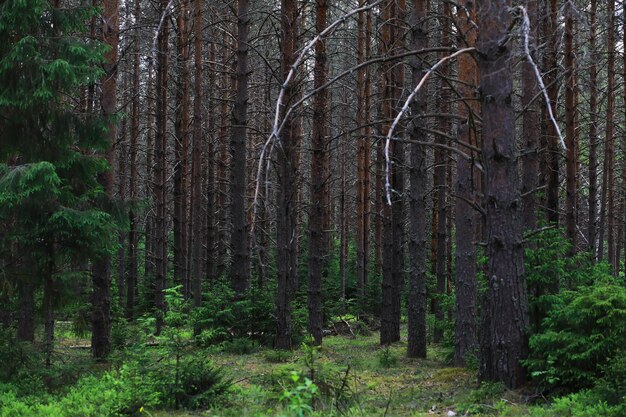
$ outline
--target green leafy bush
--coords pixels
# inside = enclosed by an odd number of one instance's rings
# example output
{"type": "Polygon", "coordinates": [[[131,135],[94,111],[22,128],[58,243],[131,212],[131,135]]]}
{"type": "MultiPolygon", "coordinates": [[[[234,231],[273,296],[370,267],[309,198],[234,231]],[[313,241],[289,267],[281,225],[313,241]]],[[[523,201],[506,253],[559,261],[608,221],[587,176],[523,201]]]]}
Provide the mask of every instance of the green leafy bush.
{"type": "Polygon", "coordinates": [[[578,389],[592,386],[595,381],[603,377],[607,364],[622,357],[626,350],[626,290],[619,285],[599,283],[592,287],[582,287],[577,291],[565,291],[559,295],[543,324],[543,331],[530,337],[530,344],[531,356],[525,362],[533,377],[541,383],[550,386],[561,386],[570,389],[578,389]]]}

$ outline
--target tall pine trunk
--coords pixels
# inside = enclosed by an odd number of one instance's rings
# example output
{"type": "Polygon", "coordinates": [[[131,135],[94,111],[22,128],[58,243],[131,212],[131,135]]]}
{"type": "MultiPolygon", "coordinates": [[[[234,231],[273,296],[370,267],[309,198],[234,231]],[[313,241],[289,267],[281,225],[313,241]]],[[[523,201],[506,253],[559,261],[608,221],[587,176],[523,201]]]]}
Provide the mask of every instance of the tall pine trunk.
{"type": "MultiPolygon", "coordinates": [[[[456,307],[454,364],[458,366],[465,366],[470,356],[478,353],[477,310],[477,286],[476,233],[479,220],[478,213],[471,203],[476,202],[478,186],[475,182],[474,161],[480,157],[470,150],[471,159],[456,155],[456,214],[455,218],[456,240],[456,307]]],[[[477,99],[478,75],[475,61],[471,56],[463,55],[459,57],[459,73],[461,80],[459,91],[465,101],[460,103],[458,113],[462,118],[457,129],[457,139],[478,148],[476,116],[480,111],[477,99]]],[[[459,42],[464,42],[464,46],[472,47],[476,45],[477,31],[471,23],[476,20],[476,6],[472,6],[457,12],[457,24],[460,30],[459,42]]]]}
{"type": "MultiPolygon", "coordinates": [[[[106,54],[104,67],[105,73],[102,84],[101,101],[102,112],[108,123],[107,129],[108,149],[105,157],[112,167],[113,149],[116,139],[117,130],[113,116],[116,112],[118,43],[119,39],[119,19],[118,0],[105,0],[103,12],[103,40],[110,48],[106,54]]],[[[110,256],[105,256],[94,261],[92,268],[92,284],[93,288],[92,301],[93,308],[92,313],[92,336],[91,340],[93,357],[98,360],[106,359],[111,350],[111,304],[110,297],[111,275],[110,256]]],[[[99,175],[99,182],[109,197],[112,197],[113,179],[112,172],[108,171],[99,175]]]]}
{"type": "Polygon", "coordinates": [[[248,119],[248,80],[249,76],[248,63],[248,36],[250,24],[249,0],[237,0],[237,52],[236,75],[236,94],[233,112],[231,142],[232,168],[230,174],[230,187],[231,201],[230,212],[232,225],[231,242],[231,285],[236,294],[242,294],[249,286],[249,262],[247,234],[246,200],[246,160],[248,133],[247,129],[248,119]]]}
{"type": "MultiPolygon", "coordinates": [[[[278,165],[277,219],[277,325],[276,347],[282,349],[292,348],[291,302],[294,295],[297,276],[296,264],[297,250],[295,234],[296,230],[296,205],[297,157],[296,126],[294,120],[290,118],[285,121],[283,129],[278,139],[277,150],[278,165]]],[[[297,34],[298,12],[296,0],[281,0],[281,27],[282,31],[281,46],[281,73],[285,80],[295,60],[297,34]]],[[[282,114],[284,118],[284,109],[290,105],[296,95],[296,89],[293,80],[286,87],[282,114]]]]}
{"type": "MultiPolygon", "coordinates": [[[[328,182],[326,177],[325,162],[327,158],[327,120],[326,115],[327,111],[328,89],[323,89],[315,96],[313,104],[313,122],[311,145],[312,150],[311,165],[311,196],[309,218],[308,301],[308,327],[316,345],[320,345],[322,341],[322,327],[323,323],[322,308],[322,277],[325,268],[327,247],[324,226],[325,213],[327,209],[325,206],[328,182]]],[[[327,76],[327,69],[326,42],[323,38],[315,46],[314,88],[319,88],[326,83],[327,76]]],[[[317,0],[316,5],[316,32],[321,33],[327,25],[327,0],[317,0]]]]}
{"type": "Polygon", "coordinates": [[[526,373],[520,362],[527,355],[528,308],[524,273],[522,228],[520,216],[520,194],[514,125],[513,92],[511,62],[511,45],[501,43],[508,34],[511,22],[510,1],[496,0],[480,1],[478,8],[480,33],[479,33],[477,58],[481,89],[482,121],[482,149],[485,172],[486,239],[487,271],[489,286],[482,311],[483,319],[481,344],[480,379],[500,381],[512,389],[523,384],[526,373]]]}
{"type": "MultiPolygon", "coordinates": [[[[409,260],[408,332],[407,356],[412,357],[418,357],[425,358],[427,353],[426,324],[427,290],[426,262],[427,218],[424,214],[427,210],[427,147],[413,142],[410,146],[409,191],[409,234],[408,238],[409,260]]],[[[427,33],[428,27],[426,17],[428,10],[428,2],[424,0],[414,0],[411,18],[412,42],[415,50],[425,49],[428,45],[427,33]]],[[[410,134],[413,141],[425,142],[425,133],[423,129],[425,125],[424,117],[427,110],[427,90],[422,90],[414,99],[411,109],[413,118],[410,127],[410,134]]],[[[410,62],[412,73],[412,84],[414,89],[425,74],[425,70],[422,57],[414,55],[410,62]]]]}

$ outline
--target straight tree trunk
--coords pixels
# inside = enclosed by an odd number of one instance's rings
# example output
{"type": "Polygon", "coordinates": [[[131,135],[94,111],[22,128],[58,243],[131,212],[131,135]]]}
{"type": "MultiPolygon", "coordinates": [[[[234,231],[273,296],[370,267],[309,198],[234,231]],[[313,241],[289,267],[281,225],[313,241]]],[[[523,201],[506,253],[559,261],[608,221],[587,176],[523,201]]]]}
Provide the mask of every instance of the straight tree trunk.
{"type": "MultiPolygon", "coordinates": [[[[205,268],[209,282],[214,283],[218,276],[217,265],[217,256],[216,243],[218,239],[217,224],[218,219],[217,200],[219,195],[216,178],[216,168],[218,164],[215,153],[216,147],[215,142],[216,112],[211,110],[208,114],[208,130],[211,134],[208,140],[206,184],[206,189],[207,198],[206,207],[206,264],[205,268]]],[[[210,87],[208,101],[210,109],[216,109],[215,88],[217,80],[215,63],[216,61],[216,47],[215,42],[209,42],[209,61],[207,70],[208,74],[208,83],[210,87]]]]}
{"type": "MultiPolygon", "coordinates": [[[[133,60],[131,117],[129,159],[130,169],[129,192],[130,205],[129,216],[128,249],[128,278],[126,284],[126,318],[131,321],[134,317],[135,297],[138,279],[138,259],[137,255],[138,235],[138,222],[136,210],[137,200],[137,178],[138,174],[137,165],[137,157],[139,130],[139,113],[140,107],[139,84],[139,65],[141,37],[138,29],[135,29],[133,53],[134,52],[133,60]]],[[[135,22],[139,22],[141,17],[141,0],[134,0],[134,12],[135,22]]]]}
{"type": "MultiPolygon", "coordinates": [[[[425,358],[427,353],[426,324],[427,290],[426,283],[427,225],[426,217],[427,205],[427,150],[425,146],[414,143],[410,145],[409,228],[409,285],[408,308],[408,335],[407,356],[425,358]]],[[[428,26],[426,18],[428,11],[428,0],[414,0],[411,18],[412,42],[415,50],[425,49],[428,45],[428,26]]],[[[425,124],[424,116],[427,110],[427,90],[422,90],[414,99],[411,109],[411,113],[413,117],[410,128],[411,140],[425,142],[426,133],[422,130],[425,124]]],[[[410,62],[412,73],[412,85],[414,89],[425,74],[425,70],[422,58],[415,55],[410,62]]]]}
{"type": "MultiPolygon", "coordinates": [[[[469,357],[478,353],[477,304],[477,266],[475,240],[479,237],[475,235],[479,221],[477,212],[470,202],[477,201],[477,186],[474,173],[474,158],[480,157],[472,153],[472,160],[457,155],[456,166],[457,175],[456,180],[455,218],[456,240],[456,278],[455,282],[456,294],[455,349],[454,362],[456,366],[465,366],[469,357]]],[[[480,113],[477,97],[478,77],[476,64],[472,56],[462,55],[459,59],[459,74],[461,78],[459,89],[465,101],[459,105],[458,114],[463,117],[457,129],[458,140],[478,147],[477,130],[474,115],[480,113]]],[[[468,47],[475,46],[478,32],[471,23],[477,21],[476,8],[472,3],[464,10],[457,12],[457,25],[460,31],[460,37],[468,47]]]]}
{"type": "Polygon", "coordinates": [[[574,62],[575,58],[574,51],[574,10],[572,10],[572,5],[568,3],[565,18],[565,91],[566,147],[567,147],[566,156],[566,236],[571,245],[570,256],[576,252],[576,208],[577,194],[576,185],[577,169],[576,165],[577,161],[576,130],[575,122],[576,118],[575,95],[576,82],[575,77],[574,62]]]}
{"type": "MultiPolygon", "coordinates": [[[[312,151],[311,164],[311,195],[309,218],[308,301],[308,327],[316,345],[321,345],[323,320],[322,311],[322,278],[327,257],[327,241],[324,228],[325,206],[328,182],[326,177],[325,162],[327,158],[327,122],[328,90],[324,89],[315,96],[313,104],[313,120],[311,144],[312,151]]],[[[327,81],[327,67],[326,42],[323,38],[315,46],[314,88],[320,88],[327,81]]],[[[326,0],[317,0],[316,5],[316,19],[315,24],[317,33],[323,32],[327,25],[327,13],[328,9],[326,0]]]]}
{"type": "MultiPolygon", "coordinates": [[[[119,40],[119,8],[118,0],[104,0],[102,41],[110,48],[106,54],[104,67],[105,73],[102,83],[101,104],[103,116],[108,119],[107,136],[109,146],[106,155],[106,159],[112,167],[114,144],[117,138],[117,127],[112,117],[116,113],[118,44],[119,40]]],[[[92,336],[91,341],[93,357],[98,360],[104,360],[109,354],[111,350],[111,311],[110,290],[111,282],[110,257],[106,256],[95,260],[92,267],[92,336]]],[[[113,184],[112,172],[108,171],[99,175],[99,181],[108,196],[112,198],[113,184]]]]}
{"type": "Polygon", "coordinates": [[[17,315],[17,340],[21,341],[34,342],[35,340],[35,288],[32,282],[28,278],[24,278],[17,281],[18,299],[19,301],[17,315]]]}
{"type": "MultiPolygon", "coordinates": [[[[167,286],[167,231],[166,227],[167,205],[167,108],[168,56],[169,19],[165,16],[162,26],[157,39],[157,48],[156,87],[155,91],[156,99],[156,111],[155,158],[154,177],[156,204],[156,212],[154,225],[155,259],[155,291],[156,325],[155,333],[159,335],[162,329],[164,316],[166,308],[164,292],[167,286]]],[[[169,13],[167,0],[161,0],[158,16],[169,13]]]]}
{"type": "MultiPolygon", "coordinates": [[[[384,225],[384,247],[382,293],[383,306],[381,316],[381,323],[380,344],[388,344],[400,340],[401,293],[404,282],[404,255],[403,251],[404,213],[403,205],[404,181],[403,175],[404,155],[402,143],[398,141],[392,140],[390,145],[390,183],[392,190],[392,205],[385,208],[386,215],[384,225]]],[[[383,33],[383,42],[387,41],[386,50],[390,55],[397,54],[403,50],[404,44],[401,22],[406,12],[406,5],[404,0],[394,1],[390,0],[383,3],[384,13],[386,23],[381,30],[388,30],[387,39],[383,33]]],[[[394,65],[386,73],[387,78],[383,97],[385,108],[384,116],[387,121],[383,124],[385,133],[388,129],[390,120],[395,109],[399,104],[404,86],[404,70],[402,65],[394,65]]],[[[401,135],[401,127],[395,135],[401,135]]]]}
{"type": "Polygon", "coordinates": [[[202,83],[203,79],[202,62],[202,0],[194,0],[194,92],[193,115],[193,138],[192,161],[192,183],[191,226],[192,243],[191,247],[193,304],[195,308],[200,308],[202,301],[202,266],[201,262],[202,230],[203,221],[202,214],[202,192],[201,163],[203,141],[202,134],[202,102],[203,98],[202,83]]]}
{"type": "Polygon", "coordinates": [[[525,371],[520,362],[527,354],[528,307],[524,272],[522,226],[520,216],[520,193],[517,160],[514,122],[513,94],[510,44],[502,44],[501,40],[507,36],[511,22],[510,0],[483,0],[478,5],[479,26],[478,49],[477,58],[481,89],[482,121],[482,150],[485,173],[486,236],[487,274],[489,286],[483,309],[483,325],[481,335],[480,379],[500,381],[512,389],[521,385],[525,382],[525,371]]]}
{"type": "MultiPolygon", "coordinates": [[[[126,199],[126,159],[128,154],[127,141],[127,121],[125,119],[121,121],[119,129],[120,133],[115,147],[117,155],[117,171],[115,175],[117,179],[117,199],[124,206],[126,199]]],[[[117,268],[117,301],[119,308],[123,308],[126,283],[126,266],[125,262],[126,256],[126,252],[124,244],[126,239],[125,233],[120,231],[118,235],[117,268]]],[[[121,89],[127,92],[127,83],[124,76],[121,89]]],[[[125,102],[126,97],[122,97],[125,102]]]]}
{"type": "Polygon", "coordinates": [[[614,124],[614,114],[615,100],[614,96],[615,84],[615,27],[616,23],[615,14],[615,0],[608,0],[608,5],[609,25],[607,29],[608,38],[607,41],[607,94],[606,117],[605,146],[602,183],[599,236],[598,259],[602,260],[604,256],[604,237],[606,232],[608,243],[608,261],[613,267],[614,261],[614,235],[613,231],[614,221],[613,187],[614,183],[614,133],[615,129],[614,124]],[[608,228],[604,227],[608,224],[608,228]]]}
{"type": "Polygon", "coordinates": [[[248,133],[247,129],[248,119],[248,80],[249,76],[248,63],[248,36],[250,24],[249,0],[237,0],[237,37],[236,94],[233,112],[231,143],[232,165],[230,173],[230,187],[231,201],[230,212],[232,225],[231,240],[231,285],[234,291],[240,295],[249,287],[249,258],[248,251],[246,207],[245,201],[246,197],[246,160],[248,133]]]}
{"type": "Polygon", "coordinates": [[[589,164],[588,168],[589,184],[589,192],[588,201],[589,211],[587,236],[588,242],[588,247],[594,258],[597,259],[597,197],[597,169],[598,165],[597,156],[597,144],[598,140],[597,133],[597,96],[598,94],[597,81],[598,72],[597,67],[597,59],[596,44],[597,0],[591,0],[590,12],[589,41],[589,47],[591,58],[589,69],[590,88],[589,95],[589,164]]]}
{"type": "MultiPolygon", "coordinates": [[[[446,171],[448,156],[447,150],[439,147],[434,151],[440,154],[434,170],[434,185],[437,197],[437,213],[435,270],[436,274],[436,293],[433,298],[433,305],[436,322],[433,337],[434,343],[440,343],[443,337],[444,311],[440,302],[446,290],[446,254],[447,232],[447,209],[446,171]]],[[[450,91],[446,84],[450,71],[449,65],[443,65],[441,69],[441,86],[439,104],[439,113],[444,114],[450,113],[450,91]]],[[[450,28],[450,4],[444,1],[441,5],[441,43],[443,47],[450,47],[451,43],[450,28]]],[[[439,128],[441,132],[449,133],[450,125],[448,117],[439,117],[439,128]]],[[[446,145],[446,138],[441,135],[436,135],[436,142],[441,145],[446,145]]]]}
{"type": "MultiPolygon", "coordinates": [[[[544,118],[547,147],[546,151],[547,173],[547,216],[548,222],[558,226],[559,222],[559,152],[558,143],[559,139],[555,126],[547,115],[547,109],[544,113],[544,118]]],[[[549,10],[547,18],[547,38],[548,45],[547,49],[545,83],[547,87],[549,99],[553,114],[557,115],[557,103],[559,87],[558,78],[558,64],[557,60],[558,38],[558,28],[557,23],[558,13],[557,0],[547,0],[549,5],[549,10]]]]}
{"type": "MultiPolygon", "coordinates": [[[[294,295],[297,271],[295,267],[297,252],[295,235],[296,231],[296,205],[297,157],[296,126],[293,119],[287,119],[279,138],[278,151],[278,159],[277,228],[277,325],[276,348],[283,349],[291,349],[292,343],[291,303],[294,295]]],[[[297,37],[298,11],[296,0],[281,0],[281,73],[285,80],[295,60],[297,37]]],[[[292,80],[286,87],[284,96],[283,117],[284,109],[288,107],[296,95],[296,88],[292,80]]]]}
{"type": "MultiPolygon", "coordinates": [[[[359,304],[361,311],[365,298],[365,290],[368,279],[368,264],[369,212],[369,167],[366,161],[369,157],[369,139],[366,135],[366,102],[366,67],[358,69],[356,86],[357,98],[357,111],[356,118],[358,136],[357,141],[357,179],[356,206],[356,246],[357,252],[356,267],[359,304]]],[[[358,64],[363,63],[366,55],[365,44],[366,31],[365,26],[365,11],[358,13],[358,33],[357,60],[358,64]]],[[[365,0],[359,1],[359,7],[363,7],[365,0]]]]}
{"type": "Polygon", "coordinates": [[[154,307],[155,276],[156,266],[155,252],[156,248],[155,235],[156,213],[155,211],[156,193],[155,181],[156,177],[154,166],[155,154],[154,139],[155,135],[154,126],[154,105],[155,79],[153,70],[154,64],[151,58],[148,63],[146,97],[147,118],[146,123],[146,179],[145,183],[146,195],[148,200],[154,204],[148,208],[146,216],[144,233],[145,241],[144,264],[144,279],[151,292],[151,301],[150,305],[154,307]]]}
{"type": "MultiPolygon", "coordinates": [[[[540,93],[539,88],[532,64],[525,60],[522,64],[522,103],[523,113],[522,117],[523,145],[523,151],[520,156],[522,169],[522,182],[521,186],[522,200],[522,222],[524,230],[528,231],[536,229],[537,224],[536,211],[536,195],[535,191],[539,184],[539,156],[541,128],[540,105],[541,101],[538,97],[540,93]]],[[[539,32],[538,27],[538,0],[526,0],[526,5],[530,25],[529,42],[530,52],[537,63],[537,41],[539,32]]]]}
{"type": "Polygon", "coordinates": [[[190,82],[189,59],[189,24],[188,20],[189,0],[181,0],[179,5],[176,35],[178,66],[178,75],[176,95],[175,130],[176,140],[175,139],[174,190],[173,234],[174,240],[173,252],[174,280],[183,286],[183,295],[189,299],[190,292],[187,269],[187,232],[188,228],[187,209],[188,196],[187,191],[187,169],[188,165],[190,100],[189,96],[190,82]]]}

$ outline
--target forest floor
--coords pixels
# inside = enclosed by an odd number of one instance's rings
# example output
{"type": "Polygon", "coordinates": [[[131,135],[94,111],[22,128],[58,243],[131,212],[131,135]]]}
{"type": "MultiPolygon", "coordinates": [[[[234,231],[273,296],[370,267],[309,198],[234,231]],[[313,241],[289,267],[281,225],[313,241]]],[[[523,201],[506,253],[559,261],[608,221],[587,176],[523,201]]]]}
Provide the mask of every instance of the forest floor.
{"type": "Polygon", "coordinates": [[[499,384],[478,384],[475,371],[447,366],[449,351],[442,348],[430,347],[427,359],[410,359],[406,357],[406,334],[403,340],[385,349],[378,344],[379,334],[375,332],[368,336],[331,336],[324,339],[323,347],[313,350],[305,346],[292,352],[261,349],[249,354],[230,354],[219,352],[209,355],[212,361],[224,369],[234,386],[225,403],[216,409],[200,412],[153,412],[154,417],[237,416],[297,416],[302,407],[298,406],[299,401],[307,396],[304,381],[312,373],[319,391],[314,402],[317,415],[382,416],[441,416],[494,415],[519,416],[528,415],[527,398],[524,392],[506,390],[499,384]],[[285,391],[296,393],[293,402],[281,397],[285,391]],[[293,370],[302,376],[298,383],[291,380],[293,370]],[[290,410],[289,405],[296,403],[290,410]]]}

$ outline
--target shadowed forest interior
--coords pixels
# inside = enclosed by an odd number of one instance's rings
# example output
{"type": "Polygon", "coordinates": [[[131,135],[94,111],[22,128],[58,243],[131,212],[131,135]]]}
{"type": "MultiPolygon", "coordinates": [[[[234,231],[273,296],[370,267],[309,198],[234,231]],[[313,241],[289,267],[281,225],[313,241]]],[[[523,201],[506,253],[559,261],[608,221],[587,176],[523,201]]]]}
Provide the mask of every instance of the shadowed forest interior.
{"type": "Polygon", "coordinates": [[[0,3],[0,417],[19,416],[457,416],[626,416],[626,1],[608,0],[6,0],[0,3]]]}

